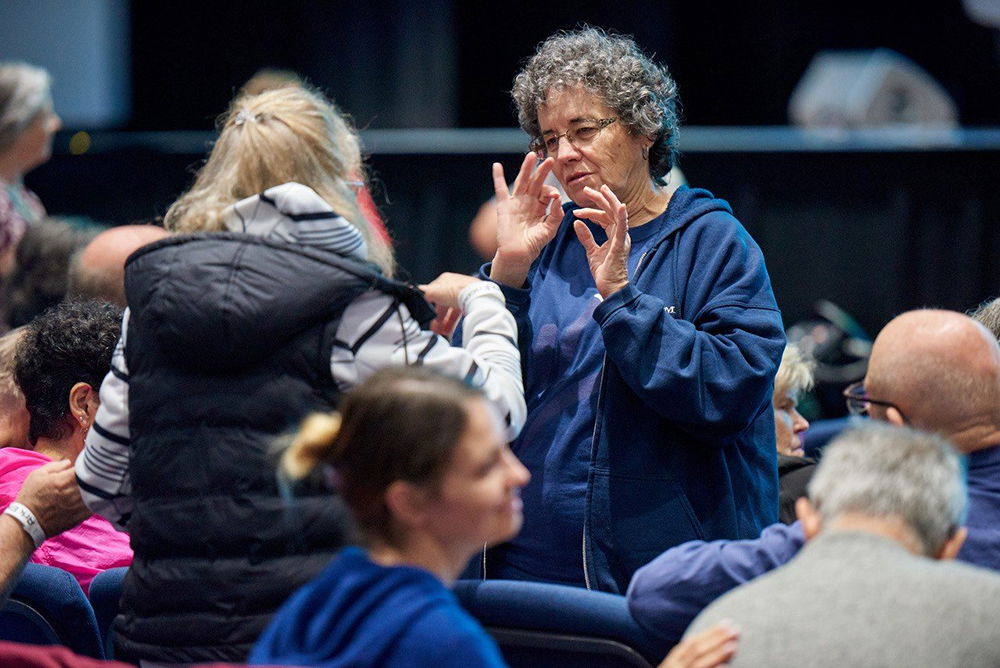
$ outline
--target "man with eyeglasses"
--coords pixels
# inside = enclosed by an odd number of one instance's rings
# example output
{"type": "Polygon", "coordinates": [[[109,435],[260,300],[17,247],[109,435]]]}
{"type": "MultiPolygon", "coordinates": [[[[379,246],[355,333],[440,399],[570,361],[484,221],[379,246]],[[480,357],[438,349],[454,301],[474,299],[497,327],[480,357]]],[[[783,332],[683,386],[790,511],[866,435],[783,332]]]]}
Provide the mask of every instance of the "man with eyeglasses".
{"type": "MultiPolygon", "coordinates": [[[[961,313],[938,310],[918,310],[902,314],[888,323],[875,340],[863,386],[851,386],[845,393],[850,410],[895,425],[907,425],[938,433],[948,439],[960,453],[967,455],[969,503],[967,521],[968,537],[956,559],[1000,571],[1000,348],[995,337],[979,323],[961,313]]],[[[672,641],[679,639],[690,620],[703,608],[729,590],[789,561],[804,544],[801,524],[768,526],[759,539],[740,541],[692,541],[668,550],[634,575],[628,591],[629,607],[636,620],[651,633],[672,641]]]]}

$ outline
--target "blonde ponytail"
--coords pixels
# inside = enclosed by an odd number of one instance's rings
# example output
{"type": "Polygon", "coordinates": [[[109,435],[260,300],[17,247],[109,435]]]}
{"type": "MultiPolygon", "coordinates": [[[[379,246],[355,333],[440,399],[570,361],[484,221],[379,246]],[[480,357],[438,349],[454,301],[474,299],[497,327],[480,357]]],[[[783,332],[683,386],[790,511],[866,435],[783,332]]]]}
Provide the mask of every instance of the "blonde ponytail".
{"type": "Polygon", "coordinates": [[[336,457],[336,443],[342,421],[339,413],[315,413],[307,417],[292,442],[281,456],[281,472],[292,480],[299,480],[304,478],[322,462],[328,462],[336,457]]]}

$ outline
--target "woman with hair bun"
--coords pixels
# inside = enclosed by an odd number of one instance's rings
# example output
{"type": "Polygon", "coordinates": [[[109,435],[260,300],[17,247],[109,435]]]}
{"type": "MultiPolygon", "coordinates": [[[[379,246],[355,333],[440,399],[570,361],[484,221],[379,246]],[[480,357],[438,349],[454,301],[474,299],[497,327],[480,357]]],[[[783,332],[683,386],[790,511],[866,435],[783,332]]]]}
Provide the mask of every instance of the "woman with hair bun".
{"type": "Polygon", "coordinates": [[[517,538],[485,560],[488,576],[553,581],[624,593],[633,572],[667,548],[692,539],[752,538],[776,519],[777,485],[771,387],[784,344],[782,323],[759,247],[734,217],[728,204],[704,190],[681,187],[671,194],[664,179],[675,162],[679,121],[677,88],[666,69],[643,54],[632,39],[588,28],[555,34],[543,42],[515,79],[513,90],[520,124],[533,140],[510,192],[499,163],[492,168],[498,207],[498,251],[481,275],[499,283],[519,324],[529,417],[514,450],[534,476],[525,490],[525,527],[517,538]],[[543,182],[551,171],[572,201],[559,209],[557,191],[543,182]]]}
{"type": "Polygon", "coordinates": [[[335,408],[343,392],[389,365],[423,365],[478,386],[500,413],[506,439],[515,437],[525,419],[515,323],[497,286],[471,277],[446,274],[424,287],[427,298],[442,306],[462,310],[469,325],[458,348],[424,328],[435,316],[419,289],[392,280],[393,260],[390,247],[374,233],[356,203],[357,176],[363,172],[357,134],[329,101],[313,90],[294,86],[236,98],[221,122],[220,136],[190,190],[169,208],[164,221],[178,235],[141,248],[128,260],[125,282],[128,306],[111,370],[101,389],[102,404],[76,467],[82,494],[89,507],[130,532],[135,558],[126,580],[115,634],[119,658],[168,662],[242,661],[270,617],[290,593],[316,575],[347,540],[342,511],[326,490],[306,481],[291,509],[283,501],[268,452],[276,437],[294,429],[306,414],[335,408]]]}
{"type": "Polygon", "coordinates": [[[310,417],[283,458],[284,471],[299,479],[318,466],[330,467],[338,491],[355,517],[362,547],[345,548],[317,578],[294,594],[280,610],[251,653],[250,663],[311,666],[504,666],[494,641],[459,605],[448,589],[476,551],[515,535],[521,525],[520,489],[530,476],[506,445],[502,418],[481,393],[462,382],[411,366],[382,370],[347,394],[338,414],[310,417]]]}

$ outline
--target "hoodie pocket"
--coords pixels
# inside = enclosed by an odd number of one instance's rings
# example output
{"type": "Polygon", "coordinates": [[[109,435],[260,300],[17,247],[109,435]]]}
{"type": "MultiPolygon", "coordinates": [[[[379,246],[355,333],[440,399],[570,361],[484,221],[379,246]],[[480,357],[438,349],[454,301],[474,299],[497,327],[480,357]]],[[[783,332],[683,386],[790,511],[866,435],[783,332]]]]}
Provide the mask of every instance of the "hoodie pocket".
{"type": "Polygon", "coordinates": [[[629,572],[647,563],[667,549],[690,540],[703,539],[703,533],[682,485],[674,479],[650,476],[612,474],[595,472],[594,535],[600,534],[597,544],[608,547],[614,556],[629,572]],[[598,491],[602,486],[606,495],[604,504],[598,501],[602,495],[598,491]]]}

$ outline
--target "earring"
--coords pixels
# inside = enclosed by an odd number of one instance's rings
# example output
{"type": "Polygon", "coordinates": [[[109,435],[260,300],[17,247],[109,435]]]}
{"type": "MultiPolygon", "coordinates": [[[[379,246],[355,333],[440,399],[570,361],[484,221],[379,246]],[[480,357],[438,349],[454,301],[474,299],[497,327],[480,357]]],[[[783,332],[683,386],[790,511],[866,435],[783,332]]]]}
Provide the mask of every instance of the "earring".
{"type": "Polygon", "coordinates": [[[642,152],[642,156],[643,160],[648,160],[649,152],[649,147],[643,147],[642,152]]]}

